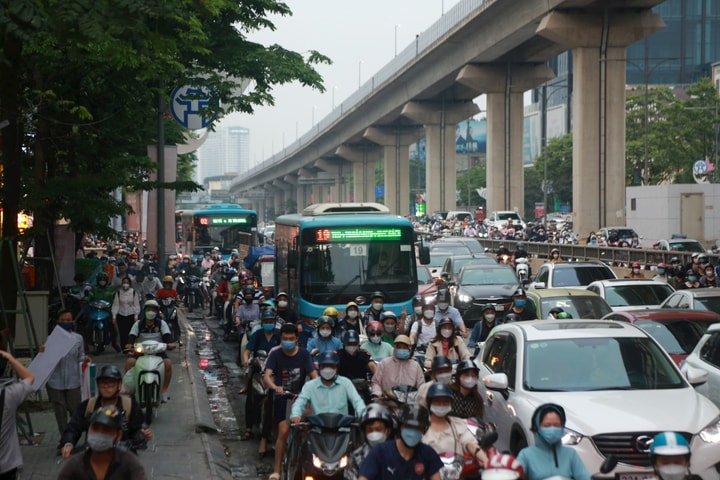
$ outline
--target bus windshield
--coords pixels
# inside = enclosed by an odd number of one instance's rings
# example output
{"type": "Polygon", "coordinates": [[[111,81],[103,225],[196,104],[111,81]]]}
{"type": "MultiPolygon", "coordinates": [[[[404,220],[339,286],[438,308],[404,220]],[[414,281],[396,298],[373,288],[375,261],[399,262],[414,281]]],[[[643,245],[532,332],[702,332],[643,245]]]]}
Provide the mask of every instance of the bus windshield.
{"type": "Polygon", "coordinates": [[[211,251],[214,247],[218,247],[223,255],[228,255],[241,244],[246,245],[252,245],[252,235],[256,229],[256,216],[252,214],[240,214],[236,213],[220,214],[211,214],[195,212],[193,222],[193,254],[198,255],[211,251]]]}
{"type": "Polygon", "coordinates": [[[417,280],[412,229],[401,227],[372,227],[323,228],[312,228],[303,230],[299,275],[301,279],[301,294],[307,301],[318,304],[344,304],[360,295],[366,295],[379,290],[385,294],[387,303],[404,302],[417,292],[417,280]]]}

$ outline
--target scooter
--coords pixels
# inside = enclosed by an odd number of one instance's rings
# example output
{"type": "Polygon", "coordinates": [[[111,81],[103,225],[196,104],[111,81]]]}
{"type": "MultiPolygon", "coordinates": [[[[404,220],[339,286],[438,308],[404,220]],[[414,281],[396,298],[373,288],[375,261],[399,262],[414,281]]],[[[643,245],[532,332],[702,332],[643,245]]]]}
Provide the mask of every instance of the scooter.
{"type": "Polygon", "coordinates": [[[523,257],[516,259],[515,264],[515,271],[519,282],[524,285],[530,281],[530,267],[527,258],[523,257]]]}
{"type": "MultiPolygon", "coordinates": [[[[467,454],[459,455],[454,452],[438,452],[443,465],[439,473],[442,480],[454,480],[475,478],[479,478],[481,473],[481,467],[473,456],[467,454]]],[[[474,420],[468,418],[468,428],[471,429],[475,428],[479,446],[484,450],[487,457],[489,458],[497,452],[493,445],[497,441],[498,435],[496,431],[491,431],[481,436],[477,434],[484,431],[474,420]]]]}
{"type": "Polygon", "coordinates": [[[293,438],[283,460],[283,478],[290,479],[298,478],[327,479],[342,479],[346,468],[349,462],[349,456],[359,435],[358,430],[359,425],[354,417],[337,413],[324,413],[316,415],[309,415],[305,421],[293,425],[293,438]],[[309,429],[305,435],[300,429],[309,429]]]}
{"type": "Polygon", "coordinates": [[[111,304],[104,300],[96,299],[89,303],[90,310],[86,324],[86,329],[89,325],[91,336],[90,342],[94,349],[97,356],[105,350],[105,347],[111,343],[111,335],[110,331],[112,318],[111,308],[111,304]]]}
{"type": "Polygon", "coordinates": [[[200,282],[202,280],[198,277],[190,274],[187,278],[185,297],[185,303],[188,309],[188,312],[193,312],[193,308],[203,308],[203,300],[200,288],[200,282]]]}
{"type": "Polygon", "coordinates": [[[145,423],[151,424],[157,409],[161,405],[162,390],[165,374],[165,367],[163,359],[158,355],[167,350],[167,344],[153,340],[145,340],[134,344],[133,348],[135,353],[138,357],[132,371],[131,385],[123,384],[129,393],[133,393],[138,404],[144,409],[145,423]]]}
{"type": "Polygon", "coordinates": [[[172,333],[174,342],[180,338],[180,331],[177,310],[177,301],[173,298],[167,297],[165,298],[159,299],[160,307],[160,312],[163,318],[168,324],[172,333]]]}

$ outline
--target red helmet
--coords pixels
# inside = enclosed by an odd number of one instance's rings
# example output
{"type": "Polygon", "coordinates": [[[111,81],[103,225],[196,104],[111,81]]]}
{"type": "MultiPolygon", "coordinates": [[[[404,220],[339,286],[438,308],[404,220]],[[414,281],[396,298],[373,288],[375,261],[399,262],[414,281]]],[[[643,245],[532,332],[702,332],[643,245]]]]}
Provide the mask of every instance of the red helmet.
{"type": "Polygon", "coordinates": [[[383,324],[378,321],[373,320],[373,321],[368,322],[367,327],[367,331],[369,332],[374,331],[378,331],[382,332],[383,330],[383,324]]]}
{"type": "Polygon", "coordinates": [[[518,460],[513,456],[508,454],[498,453],[491,456],[485,469],[482,474],[482,480],[507,480],[524,479],[524,471],[522,466],[518,460]]]}
{"type": "Polygon", "coordinates": [[[640,268],[640,266],[641,266],[639,262],[633,262],[632,264],[632,268],[640,268]]]}

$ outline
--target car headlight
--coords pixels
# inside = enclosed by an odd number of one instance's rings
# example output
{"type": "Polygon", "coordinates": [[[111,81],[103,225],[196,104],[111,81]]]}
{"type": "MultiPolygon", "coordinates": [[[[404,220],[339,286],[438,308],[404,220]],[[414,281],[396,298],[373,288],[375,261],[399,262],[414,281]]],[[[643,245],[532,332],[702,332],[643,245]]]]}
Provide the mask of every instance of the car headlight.
{"type": "Polygon", "coordinates": [[[459,302],[464,303],[471,303],[473,299],[474,298],[464,293],[460,293],[459,295],[458,293],[458,298],[459,302]]]}
{"type": "Polygon", "coordinates": [[[583,435],[566,428],[563,436],[561,440],[563,445],[576,445],[580,443],[583,437],[583,435]]]}
{"type": "Polygon", "coordinates": [[[708,425],[701,431],[699,435],[701,439],[707,443],[720,443],[720,417],[717,417],[708,425]]]}

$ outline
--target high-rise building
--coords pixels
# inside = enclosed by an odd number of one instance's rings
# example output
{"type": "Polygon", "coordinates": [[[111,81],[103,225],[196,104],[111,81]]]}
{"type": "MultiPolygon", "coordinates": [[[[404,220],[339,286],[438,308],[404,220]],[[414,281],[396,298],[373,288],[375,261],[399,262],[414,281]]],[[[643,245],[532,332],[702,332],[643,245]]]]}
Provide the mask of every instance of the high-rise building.
{"type": "Polygon", "coordinates": [[[225,176],[229,174],[236,175],[246,172],[250,169],[249,129],[242,127],[233,126],[222,128],[210,133],[207,140],[198,151],[198,165],[196,179],[201,184],[207,183],[207,179],[225,176]]]}

